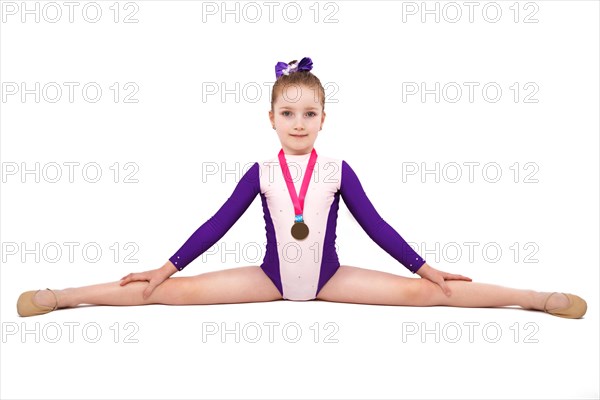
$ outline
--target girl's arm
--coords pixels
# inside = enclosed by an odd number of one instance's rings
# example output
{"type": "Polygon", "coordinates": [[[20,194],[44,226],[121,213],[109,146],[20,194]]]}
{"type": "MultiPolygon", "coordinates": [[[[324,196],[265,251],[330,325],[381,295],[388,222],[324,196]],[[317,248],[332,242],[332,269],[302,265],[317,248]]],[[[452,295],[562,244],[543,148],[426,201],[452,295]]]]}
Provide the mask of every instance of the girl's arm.
{"type": "Polygon", "coordinates": [[[179,272],[219,240],[228,231],[247,209],[260,191],[259,168],[259,164],[255,163],[243,176],[238,183],[232,194],[219,210],[193,233],[175,254],[170,257],[169,261],[179,272]]]}
{"type": "Polygon", "coordinates": [[[425,264],[425,260],[418,255],[408,244],[378,213],[366,195],[357,176],[349,164],[342,160],[342,166],[340,191],[344,201],[350,211],[355,218],[371,239],[413,273],[415,273],[425,264]]]}

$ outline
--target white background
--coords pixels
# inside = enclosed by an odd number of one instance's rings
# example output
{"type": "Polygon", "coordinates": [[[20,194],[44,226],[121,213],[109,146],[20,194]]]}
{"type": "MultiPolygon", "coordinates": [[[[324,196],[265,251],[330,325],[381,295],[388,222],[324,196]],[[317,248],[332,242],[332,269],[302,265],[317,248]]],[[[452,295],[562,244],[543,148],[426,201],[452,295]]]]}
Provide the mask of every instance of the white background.
{"type": "MultiPolygon", "coordinates": [[[[63,14],[56,24],[43,19],[45,2],[39,2],[40,21],[30,14],[21,22],[21,2],[2,5],[0,72],[3,89],[0,118],[2,171],[1,218],[3,253],[1,272],[1,398],[10,398],[528,398],[598,398],[599,126],[599,5],[594,1],[496,2],[486,11],[494,19],[494,4],[503,11],[497,23],[485,21],[480,2],[469,23],[468,8],[460,1],[461,19],[452,24],[456,9],[438,1],[439,23],[432,14],[421,22],[422,3],[348,1],[296,3],[303,13],[296,24],[285,20],[280,2],[270,23],[267,6],[259,2],[262,18],[253,24],[255,11],[238,2],[239,22],[231,14],[221,23],[222,3],[138,1],[129,6],[119,2],[118,24],[113,21],[114,2],[97,2],[103,13],[97,24],[84,21],[81,1],[70,24],[67,7],[57,2],[63,14]],[[417,308],[311,302],[282,302],[202,306],[82,307],[26,319],[18,317],[15,306],[19,293],[29,289],[74,287],[117,280],[127,273],[160,267],[202,223],[212,216],[232,192],[240,175],[202,177],[202,167],[213,163],[231,169],[275,156],[281,146],[267,118],[276,62],[312,57],[315,73],[327,87],[326,122],[315,145],[321,154],[344,159],[354,168],[377,211],[436,269],[468,275],[475,281],[536,290],[573,292],[588,300],[588,314],[578,321],[517,309],[417,308]],[[12,166],[31,167],[79,162],[73,184],[65,174],[57,183],[31,175],[6,175],[12,166]],[[402,98],[403,83],[425,83],[429,89],[455,82],[464,92],[456,103],[452,90],[437,103],[433,95],[402,98]],[[69,259],[66,245],[58,262],[32,254],[21,260],[22,249],[52,243],[79,242],[73,261],[69,259]],[[11,82],[31,88],[57,82],[64,96],[54,104],[45,97],[6,95],[11,82]],[[463,178],[452,184],[453,169],[436,182],[432,175],[401,177],[410,162],[424,168],[461,164],[463,178]],[[263,87],[242,97],[212,95],[203,100],[203,82],[234,88],[236,84],[263,87]],[[247,328],[247,336],[202,339],[203,323],[247,328]],[[84,181],[80,165],[97,162],[104,173],[98,184],[84,181]],[[81,87],[95,81],[104,91],[95,104],[82,99],[81,87]],[[486,182],[480,171],[486,163],[498,163],[503,175],[497,183],[486,182]],[[97,243],[103,252],[98,262],[85,261],[80,250],[86,243],[97,243]],[[504,90],[498,102],[485,101],[480,88],[494,82],[504,90]],[[440,336],[403,335],[410,326],[434,330],[438,322],[440,336]],[[483,256],[482,246],[492,243],[503,249],[497,262],[483,256]],[[281,327],[289,322],[303,329],[301,339],[293,344],[294,330],[283,336],[281,327]],[[124,103],[127,81],[137,84],[136,103],[124,103]],[[128,161],[137,165],[136,183],[123,183],[128,161]],[[137,243],[136,263],[124,263],[128,242],[137,243]],[[80,83],[71,104],[64,81],[80,83]],[[466,162],[479,162],[473,182],[468,181],[466,162]],[[252,344],[253,323],[263,327],[261,340],[252,344]],[[464,82],[478,82],[471,103],[464,82]],[[538,88],[531,102],[525,102],[529,82],[538,88]],[[117,81],[121,89],[117,104],[109,87],[117,81]],[[119,162],[121,174],[115,184],[110,166],[119,162]],[[278,323],[272,344],[265,323],[278,323]],[[452,243],[460,245],[463,255],[454,261],[452,243]],[[87,341],[95,336],[94,325],[103,331],[97,343],[87,341]],[[472,260],[465,242],[477,242],[472,260]],[[12,242],[19,246],[16,256],[5,251],[12,242]],[[516,103],[511,88],[517,81],[520,91],[516,103]],[[134,10],[137,23],[122,22],[134,10]],[[68,323],[77,324],[70,344],[68,323]],[[203,10],[215,6],[217,15],[203,15],[203,10]],[[476,323],[471,344],[467,324],[476,323]],[[463,329],[461,338],[453,344],[457,326],[463,329]],[[519,163],[520,176],[514,181],[514,164],[519,163]],[[121,247],[116,262],[111,246],[121,247]],[[417,15],[402,14],[415,5],[417,15]],[[494,344],[495,326],[502,334],[494,344]],[[528,14],[539,22],[524,23],[528,14]],[[52,344],[59,327],[62,336],[52,344]],[[525,262],[527,254],[539,262],[525,262]],[[338,22],[324,23],[327,15],[338,22]]],[[[370,240],[341,201],[337,237],[341,263],[411,276],[410,272],[370,240]]],[[[265,242],[262,210],[259,197],[217,245],[232,247],[265,242]]],[[[220,253],[193,261],[180,276],[256,263],[220,253]]],[[[46,7],[48,20],[56,10],[46,7]]]]}

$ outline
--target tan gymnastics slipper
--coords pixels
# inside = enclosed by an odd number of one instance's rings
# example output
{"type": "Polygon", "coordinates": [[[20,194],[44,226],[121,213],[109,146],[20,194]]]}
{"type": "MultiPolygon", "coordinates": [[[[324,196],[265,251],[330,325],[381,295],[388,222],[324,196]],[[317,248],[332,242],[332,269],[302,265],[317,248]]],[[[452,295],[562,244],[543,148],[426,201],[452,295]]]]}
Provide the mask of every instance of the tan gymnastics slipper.
{"type": "Polygon", "coordinates": [[[41,290],[33,291],[28,291],[21,294],[18,299],[17,304],[17,312],[21,317],[25,317],[44,314],[53,311],[57,309],[58,303],[58,299],[55,292],[48,288],[46,289],[49,290],[55,295],[56,302],[54,307],[50,307],[36,304],[33,300],[36,293],[41,290]]]}
{"type": "Polygon", "coordinates": [[[544,312],[557,316],[565,318],[580,318],[586,313],[587,309],[587,303],[579,296],[568,293],[563,293],[567,297],[569,301],[569,305],[567,307],[557,308],[549,310],[546,307],[548,301],[552,295],[559,292],[551,292],[547,297],[544,304],[544,312]]]}

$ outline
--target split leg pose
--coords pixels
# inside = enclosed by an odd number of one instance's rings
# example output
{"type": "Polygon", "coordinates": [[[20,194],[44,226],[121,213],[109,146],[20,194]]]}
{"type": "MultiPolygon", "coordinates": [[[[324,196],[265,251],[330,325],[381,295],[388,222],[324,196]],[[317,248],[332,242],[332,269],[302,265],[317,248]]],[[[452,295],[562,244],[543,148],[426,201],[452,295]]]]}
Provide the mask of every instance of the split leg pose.
{"type": "MultiPolygon", "coordinates": [[[[539,292],[532,290],[510,288],[491,284],[472,282],[469,278],[439,271],[426,264],[417,272],[422,278],[409,278],[381,271],[342,265],[316,296],[317,300],[363,304],[410,306],[500,307],[505,306],[518,306],[524,309],[545,311],[554,315],[571,318],[578,318],[585,314],[587,304],[577,296],[553,292],[539,292]]],[[[187,305],[265,302],[284,299],[277,288],[258,266],[241,267],[209,272],[189,277],[169,277],[178,270],[168,261],[163,267],[155,270],[130,274],[118,281],[61,290],[43,290],[24,293],[19,301],[20,306],[19,313],[24,316],[28,313],[35,315],[58,309],[76,307],[83,304],[118,306],[128,306],[154,304],[187,305]],[[31,300],[24,302],[24,296],[32,296],[31,300]]]]}

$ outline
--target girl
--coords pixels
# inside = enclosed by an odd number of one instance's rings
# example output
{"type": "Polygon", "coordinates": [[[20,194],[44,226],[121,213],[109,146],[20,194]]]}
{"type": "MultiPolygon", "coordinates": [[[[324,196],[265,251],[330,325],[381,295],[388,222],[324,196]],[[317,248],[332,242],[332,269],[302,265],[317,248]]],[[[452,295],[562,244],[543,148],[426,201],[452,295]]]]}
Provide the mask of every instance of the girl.
{"type": "Polygon", "coordinates": [[[525,309],[540,310],[560,317],[581,318],[587,310],[587,303],[577,295],[517,289],[482,283],[474,283],[467,277],[438,270],[427,264],[377,212],[366,195],[356,174],[347,162],[317,153],[314,144],[325,120],[324,104],[325,94],[319,79],[311,73],[312,61],[306,56],[299,62],[277,63],[269,119],[281,142],[281,149],[277,155],[262,163],[256,162],[243,176],[226,202],[212,217],[196,230],[182,246],[162,267],[148,271],[128,274],[119,281],[62,290],[42,290],[25,292],[18,298],[17,309],[20,316],[40,315],[61,308],[75,307],[81,304],[112,305],[174,304],[201,304],[262,302],[278,300],[320,300],[338,302],[390,305],[419,306],[495,307],[516,305],[525,309]],[[180,271],[220,239],[242,215],[259,193],[263,209],[267,241],[266,253],[262,264],[205,273],[190,277],[171,277],[175,272],[180,271]],[[408,278],[384,272],[339,264],[335,247],[337,214],[340,196],[360,225],[374,241],[419,278],[408,278]],[[299,179],[292,179],[292,168],[299,179]]]}

